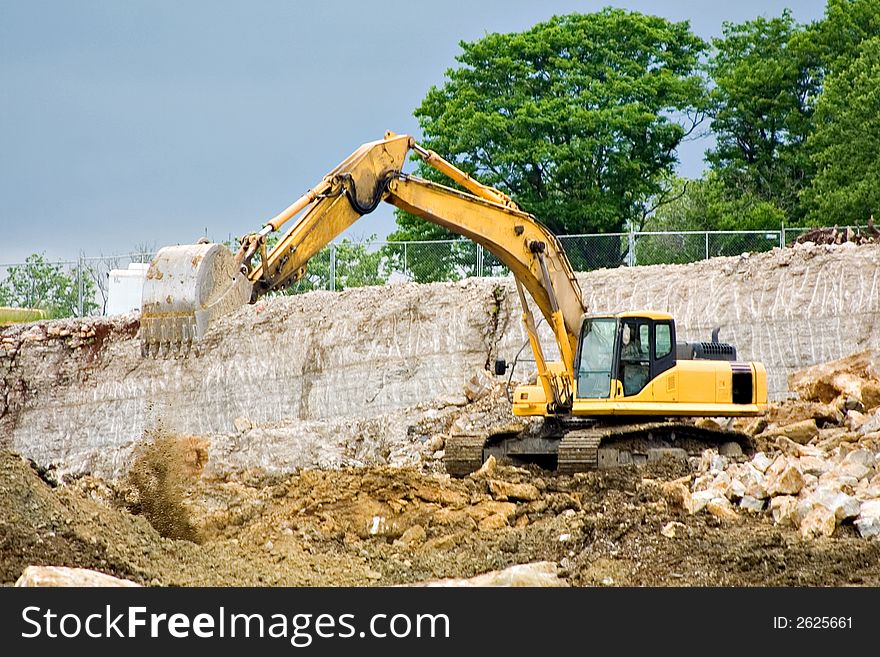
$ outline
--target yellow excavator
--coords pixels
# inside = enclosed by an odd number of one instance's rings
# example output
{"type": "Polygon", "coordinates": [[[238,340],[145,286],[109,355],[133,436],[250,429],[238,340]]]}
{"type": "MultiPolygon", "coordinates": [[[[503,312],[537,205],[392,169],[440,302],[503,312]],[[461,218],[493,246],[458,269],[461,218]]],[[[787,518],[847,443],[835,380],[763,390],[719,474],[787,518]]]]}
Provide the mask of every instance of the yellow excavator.
{"type": "MultiPolygon", "coordinates": [[[[308,261],[348,227],[384,201],[478,243],[498,258],[512,272],[522,307],[522,317],[537,368],[535,384],[518,386],[513,393],[513,415],[545,418],[542,422],[475,435],[453,435],[447,439],[444,461],[449,473],[462,476],[480,467],[489,454],[513,460],[535,461],[566,473],[645,462],[667,456],[687,457],[712,444],[734,455],[749,446],[746,435],[685,418],[752,416],[764,413],[767,407],[766,371],[761,363],[737,361],[735,347],[718,341],[716,331],[708,342],[686,343],[677,341],[675,321],[667,312],[633,311],[614,314],[588,314],[572,267],[558,239],[533,216],[521,210],[508,195],[480,183],[409,136],[388,132],[383,139],[365,144],[325,176],[321,182],[264,225],[260,231],[243,237],[236,255],[219,243],[163,247],[149,266],[143,294],[141,336],[143,354],[155,357],[188,353],[198,347],[212,320],[275,290],[281,290],[304,275],[308,261]],[[411,152],[466,190],[462,191],[406,174],[401,170],[411,152]],[[527,293],[552,331],[560,360],[553,362],[546,359],[527,293]],[[298,219],[270,249],[266,239],[299,214],[298,219]]],[[[495,374],[502,374],[508,366],[499,360],[495,374]]]]}

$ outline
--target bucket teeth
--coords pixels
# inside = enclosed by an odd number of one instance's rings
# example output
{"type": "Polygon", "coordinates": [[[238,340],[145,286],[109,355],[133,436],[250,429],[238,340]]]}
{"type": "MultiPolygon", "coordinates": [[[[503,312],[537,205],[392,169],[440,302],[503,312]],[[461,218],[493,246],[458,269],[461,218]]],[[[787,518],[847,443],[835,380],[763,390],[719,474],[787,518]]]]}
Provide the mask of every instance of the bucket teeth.
{"type": "Polygon", "coordinates": [[[199,355],[197,346],[214,320],[244,305],[250,300],[252,285],[243,272],[236,271],[233,256],[225,246],[218,244],[198,244],[162,248],[150,265],[144,286],[140,334],[143,356],[155,358],[185,357],[191,354],[199,355]]]}

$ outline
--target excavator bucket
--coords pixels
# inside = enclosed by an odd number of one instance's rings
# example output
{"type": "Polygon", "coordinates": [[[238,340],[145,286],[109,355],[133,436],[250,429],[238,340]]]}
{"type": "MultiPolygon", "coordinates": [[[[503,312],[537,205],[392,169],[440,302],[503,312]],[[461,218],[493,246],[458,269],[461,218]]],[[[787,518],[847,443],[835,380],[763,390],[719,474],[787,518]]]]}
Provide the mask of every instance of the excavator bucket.
{"type": "Polygon", "coordinates": [[[149,265],[143,290],[140,333],[143,355],[165,356],[187,353],[202,339],[212,321],[250,302],[252,285],[244,273],[237,269],[231,252],[223,244],[210,243],[163,247],[149,265]]]}

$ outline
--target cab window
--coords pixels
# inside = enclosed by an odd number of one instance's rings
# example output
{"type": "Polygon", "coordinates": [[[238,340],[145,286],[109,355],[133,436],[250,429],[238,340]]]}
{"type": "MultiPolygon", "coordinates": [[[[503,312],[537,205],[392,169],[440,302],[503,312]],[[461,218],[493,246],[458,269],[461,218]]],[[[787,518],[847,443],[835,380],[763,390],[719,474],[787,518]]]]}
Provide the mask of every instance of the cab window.
{"type": "Polygon", "coordinates": [[[659,323],[655,325],[655,359],[660,359],[668,355],[672,349],[671,328],[668,323],[659,323]]]}
{"type": "Polygon", "coordinates": [[[650,379],[650,325],[649,320],[627,318],[622,321],[620,334],[621,340],[619,371],[624,391],[624,396],[629,396],[637,394],[643,389],[650,379]]]}
{"type": "Polygon", "coordinates": [[[612,318],[601,318],[597,319],[588,319],[584,322],[581,336],[580,355],[577,366],[577,398],[608,398],[610,394],[610,386],[612,370],[614,359],[614,349],[617,321],[612,318]]]}

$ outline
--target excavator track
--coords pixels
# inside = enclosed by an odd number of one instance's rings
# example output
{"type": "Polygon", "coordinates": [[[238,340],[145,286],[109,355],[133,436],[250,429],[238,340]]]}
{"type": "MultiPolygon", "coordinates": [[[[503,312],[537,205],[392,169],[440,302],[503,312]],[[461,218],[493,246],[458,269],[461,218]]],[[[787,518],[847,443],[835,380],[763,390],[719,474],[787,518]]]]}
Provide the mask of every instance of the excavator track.
{"type": "Polygon", "coordinates": [[[683,421],[670,421],[603,424],[598,422],[576,423],[572,426],[561,424],[549,424],[539,433],[488,432],[482,435],[455,435],[447,440],[444,461],[447,471],[454,476],[464,476],[478,469],[489,455],[517,463],[530,462],[539,463],[547,467],[548,458],[555,458],[555,467],[559,475],[633,465],[639,465],[667,458],[682,460],[701,454],[703,450],[713,447],[728,455],[734,456],[752,451],[749,437],[739,432],[702,427],[683,421]]]}
{"type": "Polygon", "coordinates": [[[561,474],[569,474],[598,469],[598,449],[604,434],[601,430],[592,430],[578,430],[567,433],[559,442],[557,454],[557,472],[561,474]]]}
{"type": "Polygon", "coordinates": [[[486,439],[486,435],[451,435],[446,441],[443,462],[449,474],[455,476],[464,476],[479,469],[483,462],[483,450],[486,439]]]}

